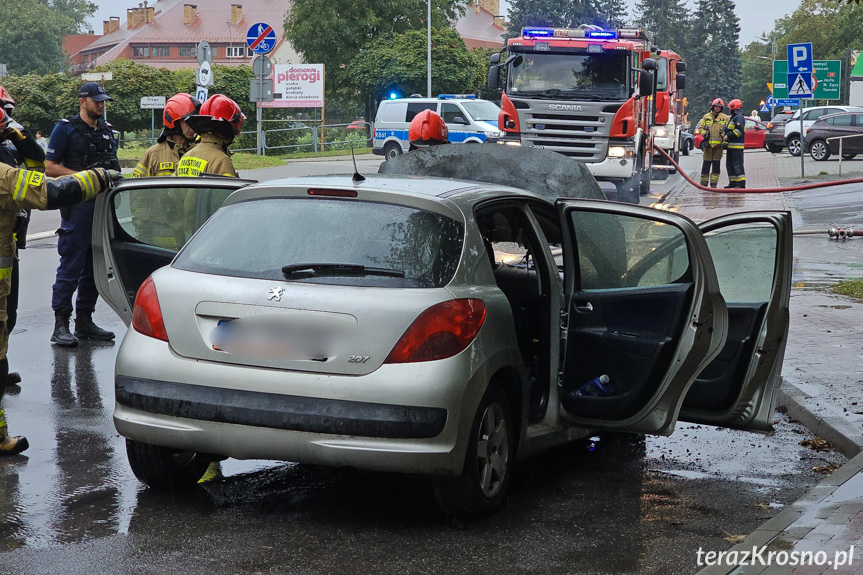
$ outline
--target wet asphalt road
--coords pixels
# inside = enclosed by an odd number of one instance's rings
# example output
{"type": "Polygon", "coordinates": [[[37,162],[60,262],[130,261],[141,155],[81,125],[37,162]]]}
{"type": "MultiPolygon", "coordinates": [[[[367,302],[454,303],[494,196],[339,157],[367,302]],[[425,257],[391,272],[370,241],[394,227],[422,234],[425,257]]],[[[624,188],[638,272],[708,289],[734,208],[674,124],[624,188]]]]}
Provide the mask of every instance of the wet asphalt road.
{"type": "MultiPolygon", "coordinates": [[[[114,346],[87,344],[74,351],[51,348],[50,288],[57,260],[54,240],[33,243],[23,256],[21,317],[10,346],[11,367],[25,374],[20,392],[3,399],[12,432],[27,434],[33,446],[23,455],[0,462],[0,575],[56,574],[183,573],[193,574],[348,573],[527,573],[687,574],[696,572],[695,551],[729,549],[728,535],[747,534],[824,478],[812,468],[843,461],[833,452],[814,452],[799,445],[809,432],[778,414],[774,437],[684,424],[670,438],[601,436],[518,463],[505,510],[493,518],[467,526],[449,524],[436,508],[426,479],[282,463],[230,461],[223,463],[224,481],[178,496],[152,494],[137,482],[126,464],[124,444],[111,425],[114,346]]],[[[96,321],[122,335],[125,327],[102,302],[96,321]]]]}

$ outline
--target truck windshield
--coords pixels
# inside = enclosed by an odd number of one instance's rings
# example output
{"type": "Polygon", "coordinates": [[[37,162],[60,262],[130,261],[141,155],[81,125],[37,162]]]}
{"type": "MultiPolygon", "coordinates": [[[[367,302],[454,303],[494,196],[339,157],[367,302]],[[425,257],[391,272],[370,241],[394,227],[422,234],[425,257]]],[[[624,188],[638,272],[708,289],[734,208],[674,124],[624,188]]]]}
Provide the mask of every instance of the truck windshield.
{"type": "Polygon", "coordinates": [[[596,54],[578,53],[522,53],[513,60],[509,68],[507,92],[516,95],[561,99],[625,100],[630,96],[627,82],[629,75],[629,52],[596,54]]]}

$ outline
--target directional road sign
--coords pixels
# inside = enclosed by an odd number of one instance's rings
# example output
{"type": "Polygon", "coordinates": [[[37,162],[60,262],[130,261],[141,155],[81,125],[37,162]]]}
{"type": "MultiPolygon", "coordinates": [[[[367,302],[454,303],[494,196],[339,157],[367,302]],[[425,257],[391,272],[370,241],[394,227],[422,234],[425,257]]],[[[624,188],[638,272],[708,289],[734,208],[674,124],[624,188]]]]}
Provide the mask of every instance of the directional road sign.
{"type": "MultiPolygon", "coordinates": [[[[813,98],[820,100],[841,100],[841,60],[813,60],[814,79],[812,82],[813,98]]],[[[787,82],[788,74],[787,61],[777,59],[774,63],[773,78],[773,97],[777,99],[783,99],[788,97],[788,86],[787,82]]]]}
{"type": "Polygon", "coordinates": [[[165,96],[145,96],[140,99],[140,109],[164,109],[166,104],[166,100],[165,96]]]}
{"type": "Polygon", "coordinates": [[[276,35],[274,29],[269,25],[265,23],[256,23],[250,27],[247,33],[247,44],[250,50],[258,54],[265,54],[271,51],[275,48],[276,40],[276,35]]]}
{"type": "Polygon", "coordinates": [[[790,99],[782,98],[778,99],[773,97],[769,97],[766,102],[766,105],[771,108],[775,107],[788,106],[796,106],[800,103],[798,99],[790,99]]]}

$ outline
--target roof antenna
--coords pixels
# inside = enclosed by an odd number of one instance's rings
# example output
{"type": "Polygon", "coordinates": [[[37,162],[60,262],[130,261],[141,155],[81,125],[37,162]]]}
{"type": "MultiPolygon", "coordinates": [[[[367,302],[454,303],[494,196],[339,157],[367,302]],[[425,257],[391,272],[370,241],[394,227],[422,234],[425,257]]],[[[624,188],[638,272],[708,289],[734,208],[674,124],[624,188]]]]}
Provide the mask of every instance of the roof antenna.
{"type": "Polygon", "coordinates": [[[354,150],[353,141],[350,141],[352,160],[353,160],[354,172],[352,179],[355,182],[360,182],[366,180],[366,178],[358,172],[354,150]]]}

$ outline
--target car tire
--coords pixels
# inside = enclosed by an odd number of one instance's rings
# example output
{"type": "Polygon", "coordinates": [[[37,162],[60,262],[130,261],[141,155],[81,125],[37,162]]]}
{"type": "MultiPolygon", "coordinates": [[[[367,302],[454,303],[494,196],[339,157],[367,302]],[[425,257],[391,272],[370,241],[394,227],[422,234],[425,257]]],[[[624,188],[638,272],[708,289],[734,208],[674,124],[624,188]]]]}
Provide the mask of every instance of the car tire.
{"type": "Polygon", "coordinates": [[[801,154],[801,149],[802,143],[799,136],[797,134],[793,134],[786,139],[786,145],[791,155],[796,157],[801,154]]]}
{"type": "Polygon", "coordinates": [[[392,159],[402,154],[403,153],[402,149],[400,145],[394,142],[389,142],[384,146],[383,150],[383,154],[386,160],[392,159]]]}
{"type": "Polygon", "coordinates": [[[693,148],[693,145],[689,139],[683,141],[683,143],[681,153],[684,156],[688,156],[690,152],[693,148]]]}
{"type": "Polygon", "coordinates": [[[858,153],[843,153],[842,155],[842,159],[845,160],[850,160],[856,157],[858,153]]]}
{"type": "Polygon", "coordinates": [[[178,451],[164,447],[126,439],[127,457],[131,468],[135,476],[146,485],[157,491],[172,491],[187,490],[196,486],[198,481],[205,473],[209,465],[210,461],[194,456],[190,457],[178,451]]]}
{"type": "Polygon", "coordinates": [[[434,478],[433,483],[434,493],[439,506],[449,517],[464,521],[476,520],[492,514],[502,506],[511,476],[515,452],[515,423],[512,418],[509,402],[500,386],[492,385],[481,400],[471,428],[463,470],[458,477],[434,478]]]}
{"type": "Polygon", "coordinates": [[[783,150],[783,146],[779,144],[767,144],[766,147],[768,151],[775,154],[775,153],[779,153],[783,150]]]}
{"type": "Polygon", "coordinates": [[[812,158],[817,161],[825,161],[831,156],[830,151],[828,146],[824,140],[816,139],[811,142],[809,146],[809,152],[812,158]]]}

